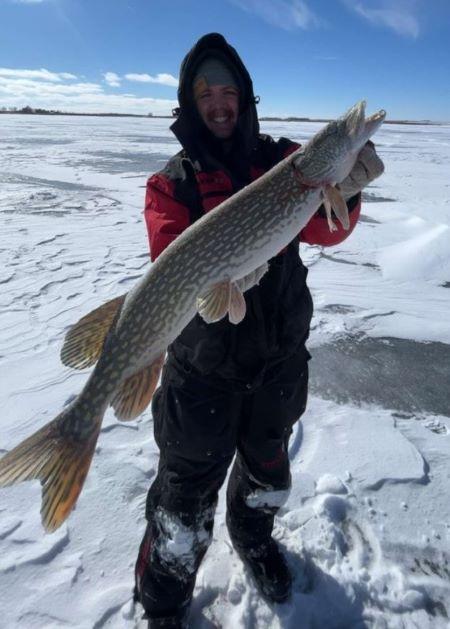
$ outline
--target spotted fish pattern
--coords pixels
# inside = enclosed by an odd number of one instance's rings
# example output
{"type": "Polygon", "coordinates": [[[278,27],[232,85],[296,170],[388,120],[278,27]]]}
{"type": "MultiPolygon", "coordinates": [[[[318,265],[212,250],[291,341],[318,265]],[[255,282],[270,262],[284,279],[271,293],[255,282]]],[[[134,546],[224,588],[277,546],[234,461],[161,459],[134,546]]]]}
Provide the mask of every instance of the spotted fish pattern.
{"type": "Polygon", "coordinates": [[[77,398],[54,419],[0,459],[0,486],[38,478],[42,486],[41,519],[46,530],[53,531],[66,519],[76,502],[89,469],[105,410],[112,405],[119,419],[128,420],[135,418],[147,407],[157,384],[166,348],[189,322],[198,310],[208,323],[228,316],[232,323],[238,323],[245,315],[245,302],[241,293],[258,283],[267,269],[267,261],[284,248],[308,222],[324,200],[329,212],[331,207],[344,227],[348,226],[348,215],[345,204],[334,186],[348,175],[362,146],[384,121],[384,110],[365,118],[365,102],[360,102],[341,118],[328,124],[303,147],[189,227],[169,245],[130,292],[101,306],[81,319],[68,333],[61,354],[63,363],[75,368],[95,367],[77,398]]]}

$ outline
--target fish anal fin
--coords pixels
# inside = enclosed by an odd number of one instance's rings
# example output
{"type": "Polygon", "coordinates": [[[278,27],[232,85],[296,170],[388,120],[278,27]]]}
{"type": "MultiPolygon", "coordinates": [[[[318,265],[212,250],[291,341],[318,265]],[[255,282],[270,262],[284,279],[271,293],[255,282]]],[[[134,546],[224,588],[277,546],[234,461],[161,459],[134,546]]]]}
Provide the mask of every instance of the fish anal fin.
{"type": "Polygon", "coordinates": [[[199,296],[196,303],[199,315],[208,323],[212,323],[220,320],[225,317],[229,310],[231,291],[231,282],[228,280],[224,280],[212,286],[199,296]]]}
{"type": "Polygon", "coordinates": [[[324,191],[324,196],[328,201],[332,208],[336,216],[344,229],[348,230],[350,226],[349,214],[347,205],[340,192],[337,188],[330,185],[326,185],[324,191]]]}
{"type": "Polygon", "coordinates": [[[119,387],[112,399],[111,404],[117,418],[122,421],[129,421],[135,419],[143,412],[150,402],[157,385],[164,360],[165,353],[163,353],[150,365],[137,372],[125,380],[119,387]]]}
{"type": "Polygon", "coordinates": [[[68,332],[65,338],[61,353],[61,359],[64,365],[77,369],[83,369],[96,363],[101,353],[105,339],[115,318],[123,304],[126,294],[124,294],[109,301],[102,305],[80,319],[68,332]]]}
{"type": "Polygon", "coordinates": [[[69,409],[21,443],[0,459],[0,486],[7,486],[27,480],[39,479],[42,486],[42,502],[41,511],[42,523],[47,532],[53,532],[63,523],[75,505],[82,488],[89,469],[97,440],[103,413],[94,421],[92,431],[84,438],[76,439],[61,428],[71,423],[68,413],[77,412],[73,409],[69,409]]]}

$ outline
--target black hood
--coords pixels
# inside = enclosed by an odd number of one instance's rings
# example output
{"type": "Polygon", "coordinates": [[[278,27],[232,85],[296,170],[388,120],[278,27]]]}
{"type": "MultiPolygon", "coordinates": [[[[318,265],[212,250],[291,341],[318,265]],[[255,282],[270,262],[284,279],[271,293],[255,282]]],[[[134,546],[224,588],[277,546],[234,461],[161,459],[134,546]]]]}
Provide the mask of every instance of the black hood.
{"type": "Polygon", "coordinates": [[[201,119],[194,101],[192,83],[199,65],[206,57],[214,56],[222,60],[230,69],[233,73],[240,91],[240,111],[233,141],[236,146],[236,151],[230,151],[235,158],[239,155],[239,161],[249,161],[251,152],[256,146],[259,133],[259,127],[252,82],[247,70],[235,49],[229,45],[223,36],[217,33],[210,33],[200,38],[181,63],[178,93],[179,108],[177,112],[177,120],[172,124],[171,129],[187,153],[188,157],[194,162],[198,161],[202,169],[213,169],[223,166],[223,141],[218,140],[209,132],[201,119]]]}

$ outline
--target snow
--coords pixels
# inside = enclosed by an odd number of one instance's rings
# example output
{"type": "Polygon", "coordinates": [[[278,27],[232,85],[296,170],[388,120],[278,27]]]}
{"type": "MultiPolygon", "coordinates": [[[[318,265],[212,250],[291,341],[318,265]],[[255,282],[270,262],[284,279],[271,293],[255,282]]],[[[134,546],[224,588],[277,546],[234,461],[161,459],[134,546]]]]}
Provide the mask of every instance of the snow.
{"type": "Polygon", "coordinates": [[[264,488],[255,490],[254,492],[247,496],[246,501],[247,506],[254,508],[263,508],[280,507],[284,505],[290,493],[290,490],[268,490],[264,488]]]}
{"type": "Polygon", "coordinates": [[[201,548],[207,547],[210,541],[211,535],[205,528],[205,524],[210,514],[209,509],[206,513],[198,514],[198,521],[195,528],[187,527],[175,514],[171,513],[160,507],[157,507],[155,515],[155,521],[159,529],[163,532],[163,536],[159,539],[157,548],[159,556],[165,565],[171,566],[174,571],[178,574],[186,573],[192,575],[195,571],[195,550],[201,548]]]}
{"type": "MultiPolygon", "coordinates": [[[[293,488],[276,521],[275,533],[296,576],[292,603],[271,607],[262,600],[228,541],[223,490],[220,495],[212,544],[199,571],[192,611],[192,626],[234,628],[441,628],[450,626],[450,375],[448,314],[450,302],[450,183],[448,177],[450,126],[385,125],[374,139],[387,168],[385,174],[365,191],[362,220],[350,238],[335,248],[302,247],[316,308],[311,336],[311,394],[303,421],[295,428],[290,444],[293,488]],[[308,577],[313,587],[303,592],[308,577]]],[[[178,148],[165,120],[22,116],[2,115],[0,143],[1,212],[0,279],[0,400],[1,408],[0,455],[54,417],[81,388],[89,371],[74,372],[60,365],[59,352],[67,328],[89,310],[129,289],[150,263],[142,212],[146,175],[161,167],[178,148]]],[[[45,535],[40,524],[40,487],[36,481],[0,490],[0,626],[7,628],[144,628],[141,609],[132,604],[133,568],[143,530],[146,492],[157,470],[158,450],[153,439],[151,411],[124,425],[108,410],[88,478],[75,511],[57,533],[45,535]]],[[[263,123],[263,131],[304,141],[322,125],[314,123],[273,123],[263,123]]]]}

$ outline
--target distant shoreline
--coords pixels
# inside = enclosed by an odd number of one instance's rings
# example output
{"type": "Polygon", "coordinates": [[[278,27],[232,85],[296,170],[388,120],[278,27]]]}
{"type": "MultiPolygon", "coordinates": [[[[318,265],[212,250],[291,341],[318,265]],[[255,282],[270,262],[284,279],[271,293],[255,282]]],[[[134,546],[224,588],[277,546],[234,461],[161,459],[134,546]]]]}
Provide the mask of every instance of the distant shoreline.
{"type": "MultiPolygon", "coordinates": [[[[0,114],[29,115],[66,116],[93,117],[137,118],[158,119],[173,119],[176,117],[172,115],[136,114],[126,113],[86,113],[72,112],[52,111],[27,108],[20,110],[0,110],[0,114]]],[[[330,118],[316,118],[289,116],[290,117],[279,117],[263,116],[258,119],[262,122],[314,122],[329,123],[332,119],[330,118]]],[[[420,125],[443,125],[450,124],[450,122],[441,121],[419,120],[390,120],[385,120],[385,124],[420,125]]]]}

